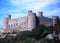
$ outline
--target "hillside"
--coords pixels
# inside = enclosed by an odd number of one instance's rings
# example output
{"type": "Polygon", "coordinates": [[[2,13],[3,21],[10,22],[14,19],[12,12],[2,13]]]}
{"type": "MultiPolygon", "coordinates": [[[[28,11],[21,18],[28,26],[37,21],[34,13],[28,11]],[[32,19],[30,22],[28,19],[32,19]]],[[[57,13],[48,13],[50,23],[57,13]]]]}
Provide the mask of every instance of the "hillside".
{"type": "Polygon", "coordinates": [[[0,43],[47,43],[45,42],[50,43],[60,43],[60,40],[59,39],[55,40],[57,39],[50,39],[46,38],[46,35],[53,33],[55,30],[55,34],[60,34],[60,22],[57,22],[57,25],[56,23],[54,27],[52,26],[47,27],[43,25],[39,25],[31,31],[25,31],[17,33],[17,32],[10,33],[6,34],[6,37],[4,38],[0,38],[0,43]],[[16,34],[16,36],[13,36],[9,34],[16,34]]]}

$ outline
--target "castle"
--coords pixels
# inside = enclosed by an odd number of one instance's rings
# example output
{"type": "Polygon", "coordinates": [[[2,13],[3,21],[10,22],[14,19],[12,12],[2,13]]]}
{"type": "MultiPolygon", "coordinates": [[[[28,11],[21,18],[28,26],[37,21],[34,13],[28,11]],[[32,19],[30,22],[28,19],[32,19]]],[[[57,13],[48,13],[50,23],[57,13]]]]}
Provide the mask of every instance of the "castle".
{"type": "Polygon", "coordinates": [[[55,23],[56,25],[56,19],[60,18],[58,16],[54,16],[51,18],[45,17],[43,16],[43,12],[38,12],[38,16],[37,17],[35,12],[34,14],[31,10],[29,11],[28,12],[28,16],[27,16],[20,18],[11,19],[11,15],[8,15],[8,17],[5,17],[3,20],[3,28],[6,29],[10,29],[11,28],[16,29],[20,29],[22,31],[29,30],[30,31],[37,26],[37,25],[42,24],[46,26],[50,26],[53,25],[53,27],[55,23]]]}

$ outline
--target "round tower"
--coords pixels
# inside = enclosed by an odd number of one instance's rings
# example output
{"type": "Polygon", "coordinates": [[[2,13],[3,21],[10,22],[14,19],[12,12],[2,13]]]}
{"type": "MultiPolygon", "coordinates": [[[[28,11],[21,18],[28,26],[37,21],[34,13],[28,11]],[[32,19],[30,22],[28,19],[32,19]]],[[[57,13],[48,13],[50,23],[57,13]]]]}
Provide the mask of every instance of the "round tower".
{"type": "Polygon", "coordinates": [[[8,27],[8,18],[5,17],[3,20],[3,29],[7,29],[8,27]]]}
{"type": "Polygon", "coordinates": [[[57,16],[53,16],[53,25],[54,27],[57,22],[57,20],[60,18],[57,16]]]}
{"type": "Polygon", "coordinates": [[[43,17],[43,12],[38,12],[38,16],[40,17],[43,17]]]}
{"type": "Polygon", "coordinates": [[[30,31],[34,28],[36,27],[36,13],[32,13],[32,11],[28,11],[28,28],[30,31]]]}

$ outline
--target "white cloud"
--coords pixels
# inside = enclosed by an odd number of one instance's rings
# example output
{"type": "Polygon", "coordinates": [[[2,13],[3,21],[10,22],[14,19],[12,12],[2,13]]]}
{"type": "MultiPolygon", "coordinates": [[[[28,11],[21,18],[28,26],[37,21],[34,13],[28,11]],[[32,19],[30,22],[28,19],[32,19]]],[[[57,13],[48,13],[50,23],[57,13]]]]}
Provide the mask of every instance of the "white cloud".
{"type": "Polygon", "coordinates": [[[10,0],[10,2],[12,5],[19,6],[22,4],[34,1],[35,0],[10,0]]]}
{"type": "Polygon", "coordinates": [[[25,16],[27,16],[27,14],[11,14],[12,16],[12,18],[17,18],[25,16]]]}
{"type": "MultiPolygon", "coordinates": [[[[26,11],[31,10],[35,11],[33,12],[44,11],[42,10],[47,11],[45,12],[43,13],[48,16],[49,16],[50,13],[51,16],[57,14],[60,10],[59,9],[49,10],[50,11],[46,10],[43,9],[47,8],[47,6],[57,4],[55,3],[59,3],[58,0],[10,0],[11,5],[15,6],[16,8],[17,6],[17,10],[14,10],[18,12],[21,10],[28,10],[26,11]],[[20,8],[21,8],[21,9],[20,10],[20,8]]],[[[18,14],[17,12],[17,14],[21,16],[21,14],[18,14]]],[[[14,14],[15,16],[16,18],[16,14],[14,14]]],[[[12,11],[14,11],[13,9],[12,11]]],[[[18,17],[18,16],[17,15],[17,17],[18,17]]]]}
{"type": "Polygon", "coordinates": [[[55,8],[57,9],[49,10],[48,10],[44,12],[44,16],[51,16],[49,17],[56,16],[60,16],[59,13],[60,15],[60,8],[55,8]]]}
{"type": "Polygon", "coordinates": [[[36,9],[37,10],[45,7],[49,5],[53,4],[58,0],[10,0],[10,2],[13,6],[20,7],[22,6],[23,8],[30,9],[36,9]]]}
{"type": "Polygon", "coordinates": [[[11,5],[12,5],[18,8],[18,11],[22,6],[22,9],[29,10],[37,11],[45,9],[45,7],[46,7],[53,4],[57,3],[57,0],[10,0],[11,5]]]}

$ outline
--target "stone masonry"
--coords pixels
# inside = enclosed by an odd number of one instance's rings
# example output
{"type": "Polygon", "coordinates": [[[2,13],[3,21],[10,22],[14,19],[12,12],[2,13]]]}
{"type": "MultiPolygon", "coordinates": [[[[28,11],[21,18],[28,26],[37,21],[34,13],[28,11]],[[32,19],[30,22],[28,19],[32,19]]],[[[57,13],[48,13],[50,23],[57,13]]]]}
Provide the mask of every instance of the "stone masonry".
{"type": "Polygon", "coordinates": [[[45,17],[43,16],[43,12],[38,12],[38,16],[37,17],[35,12],[34,14],[31,10],[29,12],[28,10],[28,15],[24,17],[20,18],[11,19],[11,15],[8,15],[8,17],[5,17],[3,20],[3,29],[10,29],[10,28],[14,29],[18,29],[22,31],[29,30],[30,31],[37,26],[37,25],[42,24],[46,26],[50,26],[53,25],[53,27],[55,23],[56,25],[56,19],[60,18],[58,16],[54,16],[51,18],[45,17]]]}

